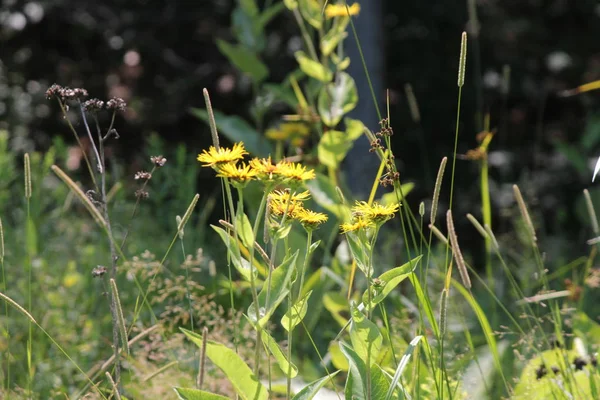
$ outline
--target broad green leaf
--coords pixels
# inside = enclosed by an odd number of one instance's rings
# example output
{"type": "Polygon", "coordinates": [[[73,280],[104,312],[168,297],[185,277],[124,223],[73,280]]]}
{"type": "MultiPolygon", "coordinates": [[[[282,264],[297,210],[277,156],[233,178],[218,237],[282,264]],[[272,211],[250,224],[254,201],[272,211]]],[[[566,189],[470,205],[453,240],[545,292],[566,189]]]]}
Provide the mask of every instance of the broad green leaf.
{"type": "Polygon", "coordinates": [[[347,140],[347,136],[344,132],[333,130],[331,130],[326,132],[322,135],[318,145],[318,157],[320,162],[324,165],[336,169],[345,157],[348,151],[352,148],[353,142],[347,140]]]}
{"type": "Polygon", "coordinates": [[[212,393],[196,389],[175,387],[172,389],[174,389],[177,394],[179,399],[184,400],[227,400],[227,397],[212,393]]]}
{"type": "Polygon", "coordinates": [[[365,363],[356,352],[345,343],[340,342],[340,348],[342,352],[348,360],[349,364],[349,371],[345,391],[346,399],[357,400],[363,400],[367,399],[367,390],[370,390],[370,399],[380,399],[384,398],[389,386],[388,382],[380,368],[376,365],[370,366],[370,374],[371,382],[370,389],[367,385],[367,372],[365,363]]]}
{"type": "Polygon", "coordinates": [[[254,235],[252,227],[246,213],[238,212],[235,217],[235,226],[239,237],[244,245],[248,248],[252,248],[254,245],[254,235]]]}
{"type": "Polygon", "coordinates": [[[310,383],[297,393],[291,400],[309,400],[313,399],[320,389],[323,387],[341,371],[335,371],[329,375],[322,378],[316,380],[310,383]]]}
{"type": "MultiPolygon", "coordinates": [[[[210,340],[206,341],[206,356],[219,368],[220,368],[230,381],[236,392],[243,400],[268,400],[268,391],[259,381],[248,366],[234,351],[223,345],[210,340]]],[[[201,349],[203,345],[203,340],[202,336],[182,328],[179,328],[185,335],[201,349]]]]}
{"type": "Polygon", "coordinates": [[[319,114],[326,125],[330,127],[336,126],[341,120],[344,115],[355,108],[358,101],[358,95],[354,80],[350,75],[345,72],[340,72],[336,74],[335,81],[324,86],[319,93],[317,107],[319,114]]]}
{"type": "Polygon", "coordinates": [[[274,17],[282,11],[283,11],[286,5],[282,3],[275,3],[263,11],[258,20],[258,24],[261,28],[261,29],[265,27],[274,17]]]}
{"type": "Polygon", "coordinates": [[[333,77],[332,72],[326,67],[319,62],[314,60],[310,58],[302,51],[298,51],[295,53],[295,57],[299,65],[301,70],[307,75],[318,80],[326,83],[330,82],[333,77]]]}
{"type": "Polygon", "coordinates": [[[350,327],[350,337],[354,351],[365,361],[368,360],[370,366],[374,364],[381,350],[383,338],[376,324],[369,320],[363,312],[359,311],[355,304],[351,306],[352,323],[350,327]]]}
{"type": "Polygon", "coordinates": [[[234,267],[242,276],[245,280],[250,281],[251,279],[250,273],[258,274],[256,268],[251,268],[249,261],[242,257],[241,262],[239,258],[240,250],[238,244],[225,230],[217,226],[211,225],[212,228],[218,233],[222,240],[225,244],[228,250],[229,256],[234,267]]]}
{"type": "Polygon", "coordinates": [[[298,249],[294,254],[286,258],[281,265],[271,272],[271,282],[267,279],[258,296],[259,320],[256,321],[257,312],[256,311],[256,306],[254,302],[248,307],[248,316],[255,325],[257,322],[260,327],[264,327],[277,307],[287,295],[289,291],[289,284],[293,281],[295,273],[295,266],[298,256],[298,249]]]}
{"type": "Polygon", "coordinates": [[[420,283],[416,274],[412,273],[409,278],[415,290],[417,298],[419,302],[420,307],[424,310],[428,320],[433,330],[435,337],[439,337],[440,335],[439,326],[435,317],[429,298],[425,293],[420,283]]]}
{"type": "Polygon", "coordinates": [[[363,292],[362,301],[367,310],[373,309],[377,304],[383,301],[392,290],[396,287],[405,279],[411,275],[422,258],[421,254],[410,261],[400,266],[387,271],[380,275],[378,279],[380,282],[379,287],[373,289],[372,298],[369,304],[368,291],[363,292]]]}
{"type": "Polygon", "coordinates": [[[347,37],[347,32],[343,31],[340,31],[336,29],[330,29],[321,40],[320,45],[321,51],[323,55],[328,56],[335,50],[337,46],[343,39],[347,37]]]}
{"type": "Polygon", "coordinates": [[[247,74],[255,81],[259,83],[263,81],[268,76],[269,72],[265,64],[259,59],[258,55],[249,49],[241,45],[233,45],[221,39],[217,39],[216,42],[218,48],[229,60],[233,65],[241,71],[247,74]]]}
{"type": "MultiPolygon", "coordinates": [[[[218,111],[214,111],[215,122],[220,133],[226,136],[232,142],[243,142],[247,151],[256,156],[262,157],[266,157],[274,153],[272,146],[262,135],[241,118],[236,116],[228,116],[218,111]]],[[[208,123],[208,113],[203,109],[192,108],[190,113],[208,123]]]]}
{"type": "Polygon", "coordinates": [[[591,319],[583,312],[579,311],[574,314],[572,318],[572,323],[573,331],[575,335],[583,340],[587,346],[594,345],[600,343],[600,324],[591,319]]]}
{"type": "Polygon", "coordinates": [[[369,274],[372,274],[372,271],[369,271],[368,256],[369,252],[367,247],[369,244],[362,241],[355,233],[351,232],[347,232],[345,236],[354,260],[356,262],[357,266],[366,276],[370,278],[369,274]]]}
{"type": "Polygon", "coordinates": [[[286,376],[293,378],[297,376],[298,370],[296,366],[291,362],[283,352],[277,343],[267,331],[263,329],[261,331],[261,338],[263,343],[275,359],[281,370],[286,376]]]}
{"type": "Polygon", "coordinates": [[[350,208],[339,201],[339,197],[334,186],[327,176],[317,173],[315,179],[307,182],[306,185],[311,194],[312,199],[322,207],[336,216],[338,220],[348,220],[350,217],[350,208]]]}
{"type": "Polygon", "coordinates": [[[323,303],[325,307],[332,315],[335,320],[342,326],[346,325],[349,315],[348,316],[349,310],[347,299],[343,295],[338,292],[328,292],[323,297],[323,303]]]}
{"type": "Polygon", "coordinates": [[[321,242],[321,240],[317,240],[310,245],[309,250],[309,255],[312,255],[315,250],[317,249],[321,242]]]}
{"type": "Polygon", "coordinates": [[[292,330],[302,321],[306,314],[308,307],[308,301],[313,291],[310,291],[307,293],[294,304],[292,306],[284,315],[281,320],[281,324],[286,331],[292,330]]]}
{"type": "Polygon", "coordinates": [[[262,27],[257,20],[257,16],[249,15],[243,8],[237,7],[232,11],[232,29],[239,44],[238,47],[242,47],[254,54],[258,54],[263,51],[266,44],[266,39],[262,27]]]}
{"type": "Polygon", "coordinates": [[[288,9],[293,11],[295,9],[298,7],[298,1],[296,0],[283,0],[283,2],[288,9]]]}
{"type": "MultiPolygon", "coordinates": [[[[380,204],[387,205],[397,204],[398,203],[398,199],[395,192],[391,192],[383,195],[380,201],[380,204]]],[[[401,192],[404,196],[405,197],[414,189],[415,185],[412,181],[407,183],[401,185],[401,192]]],[[[402,198],[399,199],[402,200],[402,198]]]]}
{"type": "Polygon", "coordinates": [[[334,367],[342,371],[349,371],[349,365],[348,361],[344,355],[341,351],[340,346],[340,342],[336,341],[331,341],[328,348],[328,352],[331,358],[332,363],[334,367]]]}
{"type": "Polygon", "coordinates": [[[393,395],[395,387],[398,385],[400,390],[404,393],[404,389],[399,383],[400,378],[409,361],[412,354],[414,350],[423,336],[416,336],[410,343],[408,347],[398,365],[395,372],[390,386],[386,395],[385,400],[390,400],[393,395]]]}
{"type": "Polygon", "coordinates": [[[316,29],[320,29],[323,23],[323,19],[322,6],[321,2],[317,0],[298,0],[298,5],[301,13],[304,19],[311,25],[316,29]]]}
{"type": "Polygon", "coordinates": [[[363,123],[359,120],[354,119],[346,117],[344,119],[344,123],[346,130],[347,140],[354,141],[361,137],[365,131],[365,127],[363,123]]]}

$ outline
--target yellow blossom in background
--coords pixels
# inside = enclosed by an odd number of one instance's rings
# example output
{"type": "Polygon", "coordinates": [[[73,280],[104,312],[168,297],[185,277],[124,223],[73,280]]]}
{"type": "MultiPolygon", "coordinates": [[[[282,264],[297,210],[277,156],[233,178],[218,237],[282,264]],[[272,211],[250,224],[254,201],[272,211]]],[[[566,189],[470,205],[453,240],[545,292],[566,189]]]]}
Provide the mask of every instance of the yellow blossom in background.
{"type": "Polygon", "coordinates": [[[270,157],[266,158],[261,159],[257,158],[252,159],[249,163],[252,168],[257,172],[257,178],[260,180],[277,180],[278,178],[282,178],[280,164],[273,164],[270,157]]]}
{"type": "Polygon", "coordinates": [[[325,15],[328,20],[335,17],[341,17],[349,15],[351,16],[358,15],[360,11],[360,6],[358,3],[354,3],[346,9],[346,4],[328,4],[325,10],[325,15]]]}
{"type": "Polygon", "coordinates": [[[309,230],[316,229],[320,225],[328,220],[328,216],[325,214],[302,208],[298,208],[294,213],[292,217],[302,224],[305,229],[309,230]]]}
{"type": "Polygon", "coordinates": [[[354,222],[350,223],[345,223],[341,225],[340,224],[341,233],[354,232],[359,230],[368,228],[373,226],[373,223],[369,220],[362,218],[357,218],[354,222]]]}
{"type": "Polygon", "coordinates": [[[249,166],[243,163],[241,165],[237,165],[233,163],[228,163],[226,164],[222,164],[217,167],[217,177],[227,178],[231,180],[236,182],[243,183],[247,182],[253,179],[257,174],[257,172],[249,166]]]}
{"type": "Polygon", "coordinates": [[[204,167],[212,167],[221,164],[231,163],[241,159],[248,154],[244,147],[243,142],[235,143],[232,149],[222,147],[217,150],[214,146],[210,146],[208,151],[204,150],[201,154],[198,155],[197,160],[202,163],[204,167]]]}
{"type": "Polygon", "coordinates": [[[302,181],[315,179],[315,173],[313,169],[307,170],[306,167],[298,163],[285,162],[281,164],[281,173],[284,177],[289,179],[293,181],[302,181]]]}
{"type": "Polygon", "coordinates": [[[360,217],[373,222],[374,223],[381,223],[393,218],[395,213],[400,209],[398,204],[383,205],[376,202],[370,205],[366,202],[362,201],[357,201],[352,208],[352,212],[354,216],[360,217]]]}
{"type": "Polygon", "coordinates": [[[298,146],[303,144],[306,137],[310,134],[310,130],[309,126],[303,123],[299,122],[285,122],[280,124],[278,128],[273,128],[269,129],[265,132],[265,136],[269,139],[277,141],[281,141],[290,140],[293,145],[298,146]]]}

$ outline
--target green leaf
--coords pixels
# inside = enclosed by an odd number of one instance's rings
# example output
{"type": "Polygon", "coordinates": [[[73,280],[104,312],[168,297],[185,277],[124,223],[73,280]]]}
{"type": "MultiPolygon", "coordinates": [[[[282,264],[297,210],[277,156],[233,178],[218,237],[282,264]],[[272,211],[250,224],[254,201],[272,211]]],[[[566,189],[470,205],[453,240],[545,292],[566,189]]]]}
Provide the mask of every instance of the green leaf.
{"type": "Polygon", "coordinates": [[[325,165],[332,168],[337,168],[343,160],[348,152],[352,147],[353,143],[347,140],[347,136],[344,132],[333,130],[331,130],[324,133],[321,138],[318,145],[318,157],[320,162],[325,165]]]}
{"type": "Polygon", "coordinates": [[[293,305],[284,315],[281,320],[281,324],[286,331],[292,330],[302,321],[306,314],[308,307],[308,301],[312,292],[312,290],[308,292],[293,305]]]}
{"type": "Polygon", "coordinates": [[[298,0],[298,5],[301,13],[304,19],[312,26],[317,29],[321,29],[323,22],[323,14],[321,9],[321,5],[319,1],[311,0],[298,0]]]}
{"type": "Polygon", "coordinates": [[[332,315],[335,320],[342,326],[346,325],[348,318],[349,307],[348,306],[347,300],[343,295],[338,292],[329,292],[324,295],[322,300],[325,307],[332,315]]]}
{"type": "Polygon", "coordinates": [[[179,399],[184,400],[227,400],[227,397],[212,393],[196,389],[175,387],[172,389],[174,389],[177,394],[179,399]]]}
{"type": "MultiPolygon", "coordinates": [[[[380,201],[380,204],[387,205],[398,204],[398,199],[395,192],[391,192],[383,195],[380,201]]],[[[401,192],[404,196],[405,197],[414,189],[415,185],[412,181],[407,183],[401,185],[401,192]]],[[[399,199],[402,200],[402,198],[399,199]]]]}
{"type": "Polygon", "coordinates": [[[335,53],[331,53],[331,59],[335,66],[337,71],[342,71],[346,69],[349,66],[350,62],[350,58],[346,57],[342,59],[335,53]]]}
{"type": "Polygon", "coordinates": [[[337,46],[343,39],[347,37],[347,32],[343,31],[340,31],[336,29],[331,29],[325,35],[322,39],[320,43],[321,52],[326,56],[328,56],[335,50],[337,46]]]}
{"type": "Polygon", "coordinates": [[[326,67],[319,62],[311,59],[302,51],[297,51],[294,56],[299,64],[301,70],[307,75],[318,80],[326,83],[330,82],[333,77],[333,73],[326,67]]]}
{"type": "Polygon", "coordinates": [[[363,243],[360,239],[355,233],[351,232],[347,232],[345,235],[350,250],[353,258],[356,263],[358,268],[368,277],[373,272],[368,270],[368,257],[369,252],[367,247],[369,243],[363,243]]]}
{"type": "Polygon", "coordinates": [[[378,304],[383,301],[392,290],[396,287],[405,279],[411,275],[422,258],[421,254],[410,261],[400,266],[387,271],[380,275],[377,279],[381,282],[379,287],[373,289],[374,293],[372,294],[371,303],[369,303],[368,292],[365,290],[362,297],[362,301],[367,310],[371,310],[378,304]]]}
{"type": "Polygon", "coordinates": [[[281,370],[286,376],[293,378],[297,376],[298,370],[296,366],[291,362],[283,352],[277,343],[267,331],[263,329],[261,332],[261,338],[264,344],[275,359],[281,370]]]}
{"type": "MultiPolygon", "coordinates": [[[[234,351],[223,345],[207,339],[206,344],[206,356],[219,368],[223,371],[242,400],[268,400],[268,391],[259,381],[248,366],[234,351]]],[[[203,345],[203,340],[202,336],[182,328],[179,328],[185,335],[201,349],[203,345]]]]}
{"type": "Polygon", "coordinates": [[[226,246],[228,250],[229,256],[234,267],[242,276],[247,282],[251,280],[251,273],[257,274],[257,270],[255,268],[251,268],[249,261],[242,257],[241,262],[239,258],[240,250],[238,244],[225,230],[217,226],[211,225],[211,226],[219,235],[226,246]]]}
{"type": "Polygon", "coordinates": [[[279,13],[284,10],[285,4],[281,3],[276,3],[265,9],[258,19],[258,23],[261,28],[263,28],[279,13]]]}
{"type": "Polygon", "coordinates": [[[324,377],[316,380],[310,383],[297,393],[291,400],[311,400],[318,392],[324,386],[337,375],[341,371],[336,371],[331,374],[324,377]]]}
{"type": "Polygon", "coordinates": [[[365,127],[363,123],[359,120],[354,119],[346,117],[344,120],[344,125],[346,126],[346,130],[347,140],[354,141],[361,137],[365,131],[365,127]]]}
{"type": "Polygon", "coordinates": [[[365,363],[355,351],[346,344],[341,342],[339,347],[348,360],[349,364],[349,372],[345,390],[346,399],[359,400],[367,399],[367,389],[371,394],[370,399],[380,399],[384,397],[388,389],[389,385],[381,369],[376,365],[371,366],[370,370],[371,378],[371,382],[370,389],[367,385],[367,371],[365,363]]]}
{"type": "Polygon", "coordinates": [[[288,9],[292,11],[298,7],[298,1],[296,0],[283,0],[283,2],[288,9]]]}
{"type": "Polygon", "coordinates": [[[344,115],[356,107],[358,100],[358,95],[354,80],[350,75],[345,72],[338,72],[335,81],[324,86],[319,93],[317,107],[319,114],[326,125],[330,127],[336,126],[341,120],[344,115]]]}
{"type": "Polygon", "coordinates": [[[591,319],[583,312],[579,311],[574,314],[572,318],[572,323],[573,331],[576,336],[580,338],[589,346],[596,345],[594,344],[600,343],[600,324],[591,319]]]}
{"type": "Polygon", "coordinates": [[[419,282],[418,277],[413,272],[409,277],[412,284],[415,290],[417,298],[419,302],[421,308],[424,310],[427,317],[434,333],[435,337],[439,337],[440,335],[439,327],[436,319],[428,296],[427,296],[419,282]]]}
{"type": "MultiPolygon", "coordinates": [[[[231,142],[243,142],[247,151],[256,156],[262,157],[266,157],[274,153],[272,146],[262,135],[241,118],[236,116],[228,116],[218,111],[214,111],[214,115],[217,127],[221,134],[225,135],[231,142]]],[[[208,113],[203,109],[192,108],[190,113],[208,123],[208,113]]]]}
{"type": "Polygon", "coordinates": [[[258,15],[259,11],[258,5],[257,5],[255,0],[239,0],[239,4],[242,10],[250,16],[254,17],[258,15]]]}
{"type": "Polygon", "coordinates": [[[260,60],[257,54],[242,45],[233,45],[221,39],[217,39],[216,43],[221,53],[225,55],[233,65],[241,71],[249,75],[255,82],[259,83],[265,79],[266,79],[269,73],[268,69],[264,63],[260,60]]]}
{"type": "Polygon", "coordinates": [[[292,282],[295,270],[295,266],[299,251],[297,250],[294,254],[286,258],[279,267],[272,271],[271,281],[266,280],[258,296],[259,312],[259,320],[256,321],[257,312],[256,311],[256,305],[254,302],[249,306],[247,315],[248,315],[253,324],[257,324],[261,327],[264,327],[277,307],[283,300],[289,292],[289,284],[292,282]]]}
{"type": "Polygon", "coordinates": [[[422,336],[416,336],[410,343],[408,347],[398,365],[394,375],[390,386],[386,395],[385,400],[390,400],[393,395],[395,387],[398,385],[401,391],[404,393],[404,389],[399,383],[400,378],[409,361],[412,354],[419,342],[422,338],[422,336]]]}
{"type": "Polygon", "coordinates": [[[355,305],[351,305],[352,323],[350,327],[350,337],[354,351],[360,356],[362,360],[369,360],[369,364],[370,366],[374,364],[381,350],[383,338],[376,324],[369,320],[355,305]]]}
{"type": "Polygon", "coordinates": [[[306,185],[311,194],[313,200],[322,207],[336,216],[338,220],[347,220],[350,216],[350,208],[339,201],[339,197],[334,186],[327,176],[317,173],[316,175],[316,179],[307,182],[306,185]]]}
{"type": "Polygon", "coordinates": [[[251,249],[254,245],[254,240],[255,242],[252,226],[246,214],[241,212],[237,212],[235,218],[235,227],[237,231],[238,236],[241,240],[244,246],[251,249]]]}
{"type": "Polygon", "coordinates": [[[257,16],[250,15],[243,9],[238,7],[233,10],[232,17],[232,29],[239,44],[238,47],[242,47],[255,54],[259,54],[264,48],[266,44],[266,39],[262,27],[257,20],[257,16]]]}
{"type": "Polygon", "coordinates": [[[349,365],[348,361],[344,355],[341,351],[340,346],[340,342],[336,341],[332,341],[328,347],[328,352],[331,358],[332,363],[334,367],[342,371],[349,371],[349,365]]]}

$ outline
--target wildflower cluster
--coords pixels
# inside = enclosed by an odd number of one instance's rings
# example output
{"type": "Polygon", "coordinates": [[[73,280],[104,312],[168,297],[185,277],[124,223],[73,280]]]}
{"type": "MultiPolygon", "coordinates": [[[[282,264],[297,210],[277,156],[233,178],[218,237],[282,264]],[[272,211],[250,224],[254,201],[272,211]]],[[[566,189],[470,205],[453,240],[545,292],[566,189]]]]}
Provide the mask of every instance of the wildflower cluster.
{"type": "Polygon", "coordinates": [[[327,215],[304,208],[303,202],[310,198],[308,191],[297,193],[290,193],[290,190],[282,191],[276,190],[269,194],[269,211],[272,216],[281,217],[286,217],[299,222],[306,230],[312,230],[328,220],[327,215]]]}
{"type": "Polygon", "coordinates": [[[342,224],[340,227],[342,233],[352,232],[380,226],[393,217],[399,208],[398,204],[383,205],[376,202],[370,204],[363,201],[357,201],[352,208],[352,218],[351,222],[342,224]]]}
{"type": "Polygon", "coordinates": [[[199,154],[197,160],[202,163],[204,167],[212,167],[217,173],[218,177],[226,178],[230,180],[239,187],[243,187],[246,183],[252,180],[257,180],[274,184],[285,184],[296,185],[315,178],[315,171],[300,164],[282,160],[274,165],[270,158],[254,158],[247,164],[241,160],[248,154],[242,142],[234,144],[233,148],[216,148],[213,146],[199,154]]]}
{"type": "MultiPolygon", "coordinates": [[[[80,101],[88,97],[89,95],[87,90],[83,88],[76,88],[64,87],[57,84],[54,84],[47,89],[46,94],[47,100],[56,97],[59,101],[64,102],[70,100],[75,100],[80,101]]],[[[112,111],[125,111],[126,107],[126,102],[121,98],[115,97],[105,102],[96,98],[93,98],[82,102],[82,106],[85,111],[92,112],[96,112],[105,109],[112,111]]]]}

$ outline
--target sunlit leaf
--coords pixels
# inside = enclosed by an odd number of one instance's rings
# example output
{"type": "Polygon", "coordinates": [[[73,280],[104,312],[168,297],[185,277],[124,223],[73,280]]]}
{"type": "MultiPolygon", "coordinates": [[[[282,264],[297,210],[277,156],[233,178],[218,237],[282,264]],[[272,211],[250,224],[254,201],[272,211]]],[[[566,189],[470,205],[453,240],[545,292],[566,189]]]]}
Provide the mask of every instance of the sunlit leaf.
{"type": "Polygon", "coordinates": [[[286,331],[292,330],[302,321],[306,314],[308,307],[308,301],[313,291],[309,291],[292,306],[284,315],[281,320],[281,324],[286,331]]]}
{"type": "Polygon", "coordinates": [[[296,376],[298,372],[297,368],[287,357],[283,352],[277,343],[267,331],[263,329],[261,332],[261,338],[264,344],[276,361],[280,368],[283,373],[288,376],[292,378],[296,376]]]}
{"type": "Polygon", "coordinates": [[[349,371],[348,378],[346,383],[345,392],[346,399],[359,400],[363,400],[368,398],[375,399],[383,399],[389,387],[389,383],[380,368],[375,364],[370,367],[370,386],[368,386],[367,371],[365,363],[355,351],[346,344],[341,342],[339,347],[348,360],[349,364],[349,371]],[[370,396],[367,396],[367,390],[370,390],[370,396]]]}
{"type": "Polygon", "coordinates": [[[324,165],[336,169],[343,160],[348,152],[352,147],[353,142],[348,140],[346,134],[342,131],[331,130],[326,132],[322,135],[318,145],[318,157],[320,162],[324,165]]]}
{"type": "Polygon", "coordinates": [[[299,65],[301,70],[307,75],[320,81],[325,82],[330,82],[333,77],[333,73],[326,67],[319,62],[314,60],[310,58],[302,51],[298,51],[295,53],[295,57],[299,65]]]}
{"type": "Polygon", "coordinates": [[[229,60],[233,65],[241,71],[249,75],[254,81],[259,82],[263,81],[268,76],[269,72],[267,67],[260,59],[257,54],[242,45],[233,45],[221,39],[217,39],[216,42],[218,48],[229,60]]]}
{"type": "Polygon", "coordinates": [[[246,214],[241,212],[238,212],[235,217],[235,224],[237,231],[237,233],[241,240],[244,245],[248,248],[252,248],[254,245],[254,238],[253,229],[248,218],[246,214]]]}
{"type": "Polygon", "coordinates": [[[298,0],[299,9],[304,19],[311,25],[316,29],[320,29],[323,23],[323,15],[321,7],[319,1],[311,0],[298,0]]]}
{"type": "Polygon", "coordinates": [[[344,115],[355,108],[358,101],[358,93],[353,78],[345,72],[340,72],[336,74],[335,81],[324,86],[319,93],[317,107],[319,114],[326,125],[330,127],[336,126],[341,120],[344,115]]]}
{"type": "MultiPolygon", "coordinates": [[[[234,351],[223,345],[207,339],[206,344],[206,356],[219,368],[220,368],[230,381],[236,392],[243,400],[268,400],[268,391],[259,381],[245,362],[234,351]]],[[[179,328],[185,335],[201,349],[203,346],[203,340],[202,336],[182,328],[179,328]]]]}
{"type": "Polygon", "coordinates": [[[297,393],[291,400],[311,400],[319,391],[323,387],[339,373],[339,371],[335,371],[329,375],[322,378],[316,380],[310,383],[297,393]]]}
{"type": "MultiPolygon", "coordinates": [[[[395,372],[390,386],[386,395],[385,400],[389,400],[392,398],[395,388],[399,383],[400,378],[409,361],[412,354],[417,345],[422,338],[422,336],[416,336],[410,343],[402,358],[398,364],[395,372]]],[[[399,388],[404,394],[404,389],[401,385],[399,388]]]]}
{"type": "Polygon", "coordinates": [[[383,342],[383,338],[376,324],[369,320],[363,312],[359,311],[355,305],[351,305],[352,322],[350,328],[350,337],[354,351],[365,361],[369,359],[369,365],[373,365],[378,357],[383,342]]]}
{"type": "Polygon", "coordinates": [[[325,307],[332,315],[335,320],[342,326],[344,326],[350,317],[349,312],[349,308],[347,299],[343,295],[338,292],[328,292],[323,297],[323,303],[325,307]]]}
{"type": "Polygon", "coordinates": [[[227,397],[212,393],[196,389],[175,387],[172,389],[174,389],[177,394],[179,399],[184,400],[227,400],[227,397]]]}

